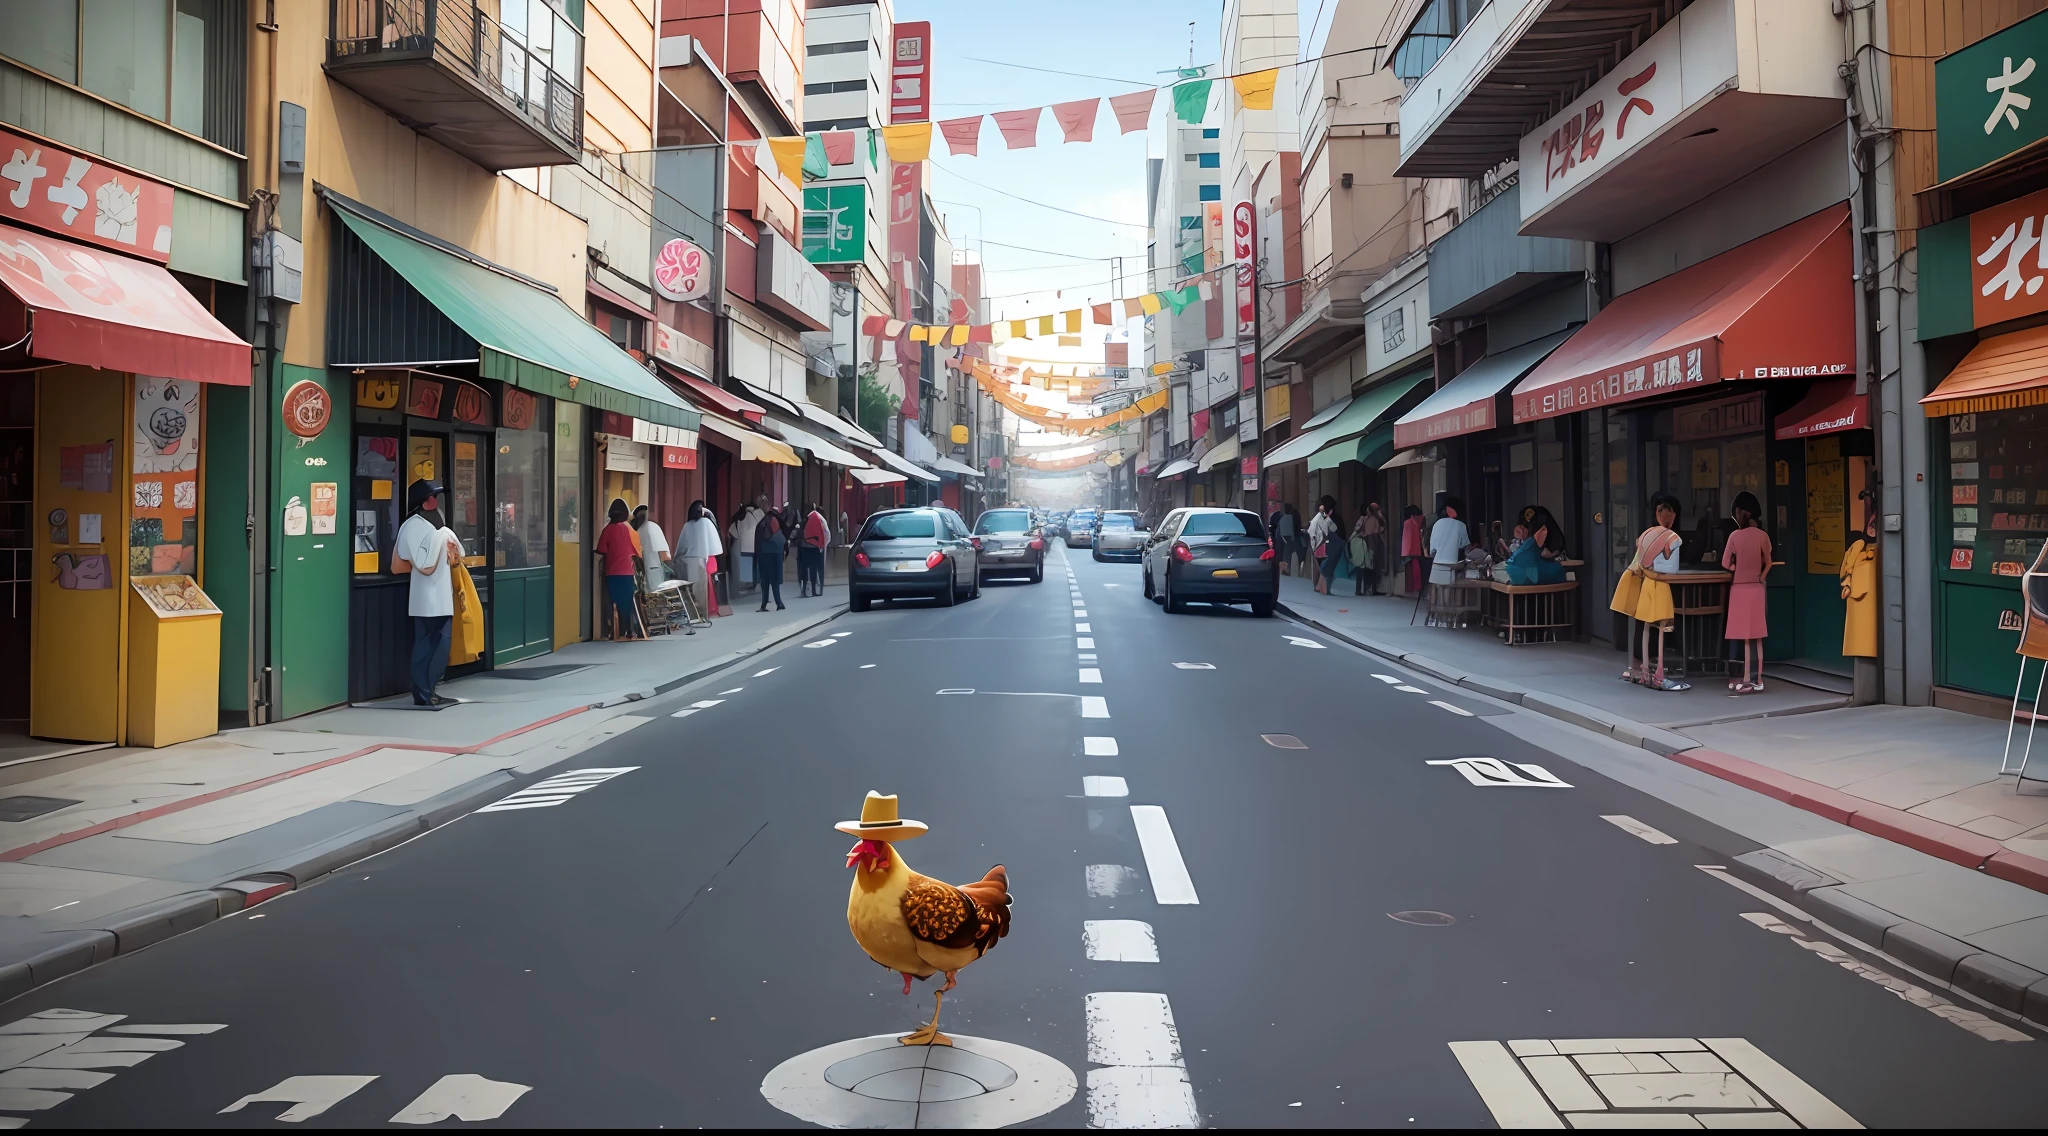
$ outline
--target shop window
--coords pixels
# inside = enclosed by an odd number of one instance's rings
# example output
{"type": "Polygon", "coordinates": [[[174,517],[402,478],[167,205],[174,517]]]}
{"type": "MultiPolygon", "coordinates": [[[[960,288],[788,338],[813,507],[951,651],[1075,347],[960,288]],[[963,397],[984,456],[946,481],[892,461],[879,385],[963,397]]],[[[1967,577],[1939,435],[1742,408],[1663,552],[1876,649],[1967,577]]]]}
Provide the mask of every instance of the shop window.
{"type": "Polygon", "coordinates": [[[1941,421],[1941,436],[1946,444],[1948,500],[1937,502],[1936,532],[1942,537],[1943,560],[1951,575],[1987,581],[1996,578],[2017,579],[2039,556],[2048,534],[2048,407],[1954,415],[1941,421]]]}
{"type": "Polygon", "coordinates": [[[579,404],[558,401],[555,405],[555,534],[558,543],[574,545],[580,543],[581,481],[583,446],[587,431],[585,425],[585,408],[579,404]]]}
{"type": "Polygon", "coordinates": [[[243,0],[177,0],[158,4],[133,0],[0,0],[0,54],[147,116],[238,152],[243,146],[243,0]]]}
{"type": "Polygon", "coordinates": [[[508,408],[502,419],[507,425],[496,430],[497,449],[494,568],[514,569],[545,566],[551,562],[550,483],[549,421],[545,405],[525,392],[509,389],[502,392],[508,408]],[[516,419],[511,412],[514,401],[524,399],[532,411],[516,419]],[[526,428],[508,428],[515,421],[530,423],[526,428]]]}
{"type": "Polygon", "coordinates": [[[0,26],[8,29],[7,35],[0,39],[0,53],[20,63],[69,82],[77,82],[78,0],[0,0],[0,26]]]}
{"type": "Polygon", "coordinates": [[[79,84],[88,90],[154,119],[167,119],[169,12],[164,4],[136,3],[131,0],[83,0],[81,16],[82,49],[79,84]]]}

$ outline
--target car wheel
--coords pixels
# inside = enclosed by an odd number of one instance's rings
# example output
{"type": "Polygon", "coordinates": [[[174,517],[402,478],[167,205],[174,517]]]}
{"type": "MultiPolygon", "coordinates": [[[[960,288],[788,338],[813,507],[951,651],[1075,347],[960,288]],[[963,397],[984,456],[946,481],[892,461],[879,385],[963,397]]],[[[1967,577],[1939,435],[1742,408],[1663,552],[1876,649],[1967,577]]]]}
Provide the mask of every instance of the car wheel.
{"type": "Polygon", "coordinates": [[[1250,602],[1251,612],[1255,618],[1271,618],[1275,611],[1275,601],[1269,598],[1264,599],[1255,599],[1250,602]]]}
{"type": "Polygon", "coordinates": [[[1180,614],[1185,612],[1186,608],[1185,603],[1176,599],[1173,593],[1170,568],[1164,577],[1164,605],[1167,612],[1173,614],[1180,614]]]}
{"type": "Polygon", "coordinates": [[[982,575],[978,567],[973,578],[973,582],[967,598],[971,600],[980,598],[982,582],[982,575]]]}
{"type": "Polygon", "coordinates": [[[871,600],[856,590],[849,589],[849,607],[852,612],[859,613],[867,612],[870,608],[871,600]]]}
{"type": "Polygon", "coordinates": [[[1104,558],[1099,547],[1092,550],[1092,559],[1098,563],[1103,562],[1104,558]]]}
{"type": "Polygon", "coordinates": [[[1142,587],[1142,597],[1149,601],[1155,600],[1155,594],[1149,567],[1141,560],[1140,565],[1143,578],[1142,587]]]}
{"type": "Polygon", "coordinates": [[[1033,584],[1041,583],[1043,579],[1043,568],[1042,563],[1035,565],[1029,578],[1029,582],[1033,584]]]}
{"type": "Polygon", "coordinates": [[[958,594],[950,577],[937,593],[936,598],[940,606],[951,607],[958,602],[958,594]]]}

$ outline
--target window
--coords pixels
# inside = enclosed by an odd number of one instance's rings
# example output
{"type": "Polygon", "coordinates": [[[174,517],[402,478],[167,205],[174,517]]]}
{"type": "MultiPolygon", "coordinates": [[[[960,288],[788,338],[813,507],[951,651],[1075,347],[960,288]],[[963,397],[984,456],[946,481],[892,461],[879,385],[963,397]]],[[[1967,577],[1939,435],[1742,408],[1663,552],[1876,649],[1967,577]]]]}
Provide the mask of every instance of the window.
{"type": "Polygon", "coordinates": [[[1216,139],[1220,138],[1220,128],[1206,128],[1202,130],[1202,137],[1205,139],[1216,139]]]}
{"type": "Polygon", "coordinates": [[[805,84],[804,93],[808,95],[855,92],[866,89],[870,85],[868,80],[847,80],[805,84]]]}
{"type": "Polygon", "coordinates": [[[815,133],[866,128],[871,125],[866,118],[848,118],[835,120],[812,120],[804,122],[804,132],[815,133]]]}
{"type": "Polygon", "coordinates": [[[934,514],[922,512],[884,514],[871,518],[859,540],[864,541],[903,539],[933,539],[938,535],[934,514]]]}
{"type": "Polygon", "coordinates": [[[982,514],[976,523],[975,532],[982,535],[995,534],[1019,534],[1029,532],[1031,525],[1029,510],[1009,510],[990,510],[982,514]]]}
{"type": "Polygon", "coordinates": [[[1221,189],[1220,185],[1211,184],[1199,186],[1199,200],[1204,202],[1221,201],[1221,189]]]}
{"type": "Polygon", "coordinates": [[[1180,216],[1180,229],[1184,232],[1201,230],[1201,218],[1196,216],[1180,216]]]}
{"type": "Polygon", "coordinates": [[[807,56],[817,56],[863,52],[869,47],[868,41],[855,41],[851,42],[807,45],[806,52],[807,56]]]}
{"type": "Polygon", "coordinates": [[[523,392],[507,390],[505,398],[521,397],[537,404],[528,429],[499,428],[496,432],[497,441],[494,567],[512,569],[544,566],[551,563],[550,483],[549,478],[550,456],[546,402],[523,392]]]}
{"type": "Polygon", "coordinates": [[[1204,152],[1197,155],[1199,162],[1199,168],[1210,169],[1220,169],[1220,152],[1204,152]]]}
{"type": "Polygon", "coordinates": [[[1392,62],[1395,73],[1410,89],[1432,68],[1467,24],[1472,14],[1484,6],[1486,0],[1429,0],[1396,48],[1392,62]]]}
{"type": "Polygon", "coordinates": [[[1245,536],[1264,539],[1265,534],[1263,522],[1251,513],[1221,512],[1217,513],[1197,513],[1189,516],[1184,530],[1180,535],[1187,536],[1200,535],[1245,536]]]}
{"type": "Polygon", "coordinates": [[[167,120],[169,15],[167,7],[159,3],[135,3],[130,0],[83,0],[81,15],[84,42],[81,54],[79,84],[88,90],[152,118],[167,120]]]}
{"type": "Polygon", "coordinates": [[[0,54],[134,111],[238,152],[243,146],[243,0],[0,0],[0,54]]]}
{"type": "Polygon", "coordinates": [[[0,53],[23,64],[69,82],[77,81],[77,0],[0,0],[0,27],[9,28],[8,36],[0,40],[0,53]]]}

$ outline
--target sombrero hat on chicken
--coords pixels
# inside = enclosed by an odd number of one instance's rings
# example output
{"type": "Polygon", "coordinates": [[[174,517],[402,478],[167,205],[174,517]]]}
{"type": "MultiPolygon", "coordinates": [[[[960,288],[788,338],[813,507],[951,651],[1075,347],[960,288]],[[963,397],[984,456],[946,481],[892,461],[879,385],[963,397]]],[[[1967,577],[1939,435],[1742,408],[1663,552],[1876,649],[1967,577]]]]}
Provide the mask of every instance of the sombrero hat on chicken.
{"type": "Polygon", "coordinates": [[[861,817],[858,821],[840,821],[834,827],[839,831],[866,839],[886,842],[913,839],[926,833],[929,827],[921,821],[899,817],[899,798],[895,795],[885,795],[870,789],[863,802],[861,817]]]}

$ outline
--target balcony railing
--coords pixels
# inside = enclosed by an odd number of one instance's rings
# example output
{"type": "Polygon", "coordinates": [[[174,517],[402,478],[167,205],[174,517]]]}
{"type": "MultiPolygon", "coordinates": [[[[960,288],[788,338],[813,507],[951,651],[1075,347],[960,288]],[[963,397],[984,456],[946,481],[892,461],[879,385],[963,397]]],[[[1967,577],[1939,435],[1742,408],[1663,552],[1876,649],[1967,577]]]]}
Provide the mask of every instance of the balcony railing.
{"type": "Polygon", "coordinates": [[[501,13],[522,8],[528,15],[526,29],[505,25],[475,0],[330,0],[329,71],[342,81],[422,132],[488,167],[497,169],[573,161],[581,152],[584,101],[581,90],[583,46],[581,33],[542,0],[490,4],[501,13]],[[448,84],[417,76],[391,76],[390,69],[426,67],[457,79],[498,108],[498,116],[528,138],[492,128],[491,122],[450,103],[448,84]],[[543,142],[556,153],[544,157],[533,152],[543,142]]]}

